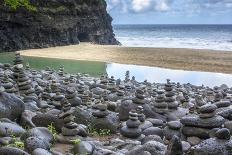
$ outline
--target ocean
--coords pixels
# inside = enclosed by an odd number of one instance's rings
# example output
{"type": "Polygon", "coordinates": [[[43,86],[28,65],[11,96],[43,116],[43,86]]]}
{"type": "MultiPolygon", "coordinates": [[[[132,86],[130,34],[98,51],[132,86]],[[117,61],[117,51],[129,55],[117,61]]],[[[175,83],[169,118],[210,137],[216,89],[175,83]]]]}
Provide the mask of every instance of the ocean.
{"type": "Polygon", "coordinates": [[[116,37],[122,44],[122,46],[133,47],[149,47],[170,48],[183,48],[206,49],[231,51],[232,51],[232,25],[114,25],[114,30],[116,37]]]}

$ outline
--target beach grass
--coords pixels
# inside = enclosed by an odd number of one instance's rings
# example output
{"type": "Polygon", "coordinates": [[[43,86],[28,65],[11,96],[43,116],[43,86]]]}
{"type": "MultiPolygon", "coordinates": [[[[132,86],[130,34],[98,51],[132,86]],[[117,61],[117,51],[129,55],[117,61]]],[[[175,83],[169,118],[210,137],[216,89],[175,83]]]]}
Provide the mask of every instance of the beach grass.
{"type": "MultiPolygon", "coordinates": [[[[106,63],[103,62],[89,61],[73,60],[49,58],[31,57],[27,56],[23,56],[25,65],[28,64],[31,66],[29,67],[39,70],[45,69],[47,65],[48,66],[56,70],[58,70],[61,65],[63,65],[65,70],[65,72],[74,74],[77,73],[86,73],[91,75],[92,76],[99,76],[105,73],[106,73],[106,63]]],[[[14,53],[0,53],[0,63],[11,63],[12,65],[14,58],[14,53]]]]}

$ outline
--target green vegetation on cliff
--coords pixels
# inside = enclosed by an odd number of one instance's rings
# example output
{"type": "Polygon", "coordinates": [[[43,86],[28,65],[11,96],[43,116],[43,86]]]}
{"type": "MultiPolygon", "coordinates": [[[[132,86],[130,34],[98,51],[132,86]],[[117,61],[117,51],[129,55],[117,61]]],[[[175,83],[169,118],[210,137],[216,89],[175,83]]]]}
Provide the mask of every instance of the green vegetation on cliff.
{"type": "Polygon", "coordinates": [[[13,9],[17,9],[19,7],[25,7],[26,9],[35,11],[37,9],[35,7],[30,4],[29,0],[4,0],[5,5],[6,5],[13,9]]]}

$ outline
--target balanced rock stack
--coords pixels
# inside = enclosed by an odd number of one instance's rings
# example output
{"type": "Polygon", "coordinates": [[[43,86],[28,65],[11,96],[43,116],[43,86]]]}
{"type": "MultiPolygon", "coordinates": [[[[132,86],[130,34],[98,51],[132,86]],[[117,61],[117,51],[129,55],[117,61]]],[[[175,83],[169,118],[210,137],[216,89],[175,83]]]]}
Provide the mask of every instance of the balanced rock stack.
{"type": "MultiPolygon", "coordinates": [[[[78,97],[76,92],[74,88],[70,87],[66,89],[66,92],[65,96],[67,100],[68,98],[69,103],[73,106],[77,106],[80,105],[81,101],[82,100],[78,97]]],[[[83,98],[83,95],[82,96],[83,98]]]]}
{"type": "Polygon", "coordinates": [[[165,85],[164,90],[165,88],[165,96],[166,96],[165,100],[168,105],[168,109],[173,110],[173,109],[177,109],[178,107],[178,103],[175,98],[175,93],[173,92],[173,88],[172,84],[171,84],[169,79],[168,79],[166,84],[165,85]]]}
{"type": "Polygon", "coordinates": [[[48,85],[44,88],[44,92],[43,90],[41,97],[42,97],[42,100],[47,101],[51,100],[51,89],[50,85],[48,85]]]}
{"type": "Polygon", "coordinates": [[[23,64],[23,59],[20,54],[19,52],[15,52],[15,56],[14,65],[23,64]]]}
{"type": "Polygon", "coordinates": [[[4,90],[8,93],[16,93],[17,92],[16,88],[15,88],[13,83],[12,82],[11,83],[7,74],[4,74],[3,79],[1,81],[1,85],[6,89],[4,90]]]}
{"type": "Polygon", "coordinates": [[[127,120],[125,125],[121,128],[120,132],[124,137],[131,138],[138,138],[140,137],[142,132],[141,128],[139,128],[140,124],[140,122],[138,118],[138,114],[134,111],[133,110],[129,112],[129,120],[127,120]]]}
{"type": "Polygon", "coordinates": [[[82,96],[81,98],[82,102],[82,105],[90,105],[91,104],[89,94],[87,91],[85,91],[82,96]]]}
{"type": "Polygon", "coordinates": [[[107,75],[103,75],[102,77],[101,75],[100,82],[101,84],[107,86],[108,82],[108,78],[107,75]]]}
{"type": "Polygon", "coordinates": [[[78,95],[81,99],[82,98],[82,94],[83,96],[85,90],[83,85],[78,85],[77,89],[78,93],[78,95]]]}
{"type": "Polygon", "coordinates": [[[97,104],[92,108],[96,108],[95,109],[92,113],[93,116],[99,118],[105,118],[109,113],[107,109],[107,105],[106,104],[102,104],[102,102],[101,102],[97,104]]]}
{"type": "Polygon", "coordinates": [[[32,82],[29,78],[25,73],[22,65],[17,65],[18,70],[19,68],[19,73],[17,79],[17,83],[19,91],[21,95],[30,96],[36,96],[35,91],[31,84],[32,82]]]}
{"type": "Polygon", "coordinates": [[[153,88],[151,92],[151,95],[154,99],[157,95],[157,89],[153,88]]]}
{"type": "Polygon", "coordinates": [[[50,86],[51,86],[52,93],[55,93],[60,92],[60,84],[54,80],[53,79],[50,86]]]}
{"type": "Polygon", "coordinates": [[[13,77],[17,80],[19,72],[20,72],[20,68],[24,67],[23,66],[23,59],[20,55],[20,53],[16,52],[15,55],[14,65],[13,70],[14,74],[13,72],[13,77]],[[23,67],[20,67],[21,66],[23,67]]]}
{"type": "Polygon", "coordinates": [[[57,109],[60,109],[62,106],[62,102],[65,98],[65,96],[58,91],[56,93],[52,98],[53,102],[52,100],[52,103],[57,109]]]}
{"type": "Polygon", "coordinates": [[[181,118],[181,122],[184,126],[182,130],[183,134],[188,137],[192,137],[193,136],[201,138],[209,138],[209,134],[211,129],[221,127],[224,123],[225,121],[223,117],[218,115],[216,115],[215,111],[217,108],[217,106],[213,104],[208,104],[201,106],[198,111],[199,111],[199,115],[188,115],[181,118]]]}
{"type": "Polygon", "coordinates": [[[143,112],[144,112],[144,110],[142,106],[138,106],[136,110],[136,113],[137,111],[139,121],[143,123],[144,122],[145,122],[146,117],[143,112]]]}
{"type": "Polygon", "coordinates": [[[135,97],[132,99],[133,103],[138,104],[145,104],[145,100],[144,97],[145,99],[144,95],[144,91],[140,88],[138,89],[137,89],[135,93],[135,97]]]}
{"type": "Polygon", "coordinates": [[[64,66],[60,66],[58,73],[59,76],[62,77],[64,76],[64,66]]]}
{"type": "Polygon", "coordinates": [[[166,127],[164,129],[164,135],[166,140],[171,140],[174,135],[175,135],[181,138],[181,133],[182,123],[181,125],[180,121],[172,121],[168,122],[166,127]]]}
{"type": "Polygon", "coordinates": [[[109,90],[113,93],[117,91],[114,77],[112,75],[111,78],[110,77],[109,82],[107,88],[109,90]]]}
{"type": "Polygon", "coordinates": [[[168,105],[165,101],[165,98],[164,91],[160,90],[157,91],[157,96],[154,101],[153,105],[154,107],[154,111],[160,114],[163,114],[167,112],[168,111],[167,107],[168,109],[168,105]]]}
{"type": "Polygon", "coordinates": [[[130,81],[130,72],[128,71],[126,71],[125,78],[126,79],[123,81],[128,82],[130,81]]]}
{"type": "Polygon", "coordinates": [[[64,126],[62,128],[62,135],[65,136],[75,136],[79,133],[78,124],[77,124],[74,122],[75,116],[72,115],[71,104],[67,101],[69,100],[65,99],[62,102],[62,113],[59,114],[59,118],[64,120],[64,126]]]}

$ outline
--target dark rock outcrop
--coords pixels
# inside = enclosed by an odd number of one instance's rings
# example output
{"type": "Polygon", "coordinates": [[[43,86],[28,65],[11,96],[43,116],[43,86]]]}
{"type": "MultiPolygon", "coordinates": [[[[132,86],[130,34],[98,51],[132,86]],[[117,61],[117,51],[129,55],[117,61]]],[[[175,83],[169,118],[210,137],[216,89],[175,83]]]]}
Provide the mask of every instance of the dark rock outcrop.
{"type": "Polygon", "coordinates": [[[114,38],[114,36],[111,24],[112,19],[106,11],[106,2],[103,0],[68,0],[70,1],[62,0],[30,0],[31,4],[36,7],[37,11],[30,11],[24,8],[18,8],[15,10],[13,10],[3,4],[3,1],[0,1],[0,52],[13,51],[21,49],[36,48],[41,48],[53,46],[58,46],[76,44],[83,41],[87,42],[91,42],[99,44],[116,44],[120,43],[114,38]]]}

